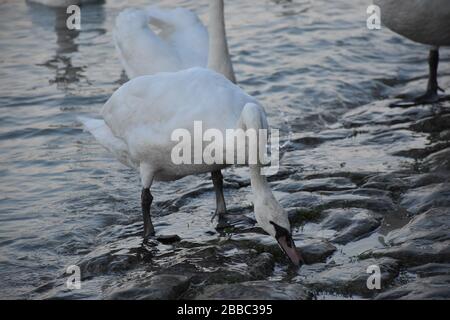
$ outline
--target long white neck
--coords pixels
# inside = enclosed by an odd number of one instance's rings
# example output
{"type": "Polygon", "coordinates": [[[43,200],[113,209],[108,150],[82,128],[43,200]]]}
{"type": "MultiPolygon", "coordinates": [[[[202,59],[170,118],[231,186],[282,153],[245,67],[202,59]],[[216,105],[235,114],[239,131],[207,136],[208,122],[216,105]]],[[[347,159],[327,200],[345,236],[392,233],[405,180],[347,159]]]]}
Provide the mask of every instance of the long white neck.
{"type": "Polygon", "coordinates": [[[268,130],[268,127],[265,113],[262,107],[254,103],[247,103],[242,110],[240,122],[240,127],[245,130],[252,129],[256,131],[258,148],[249,149],[249,151],[258,152],[258,161],[254,164],[249,164],[250,170],[251,184],[255,199],[255,201],[260,200],[264,203],[264,200],[271,201],[276,201],[273,195],[270,187],[267,181],[266,176],[261,174],[262,165],[259,158],[261,151],[266,149],[267,139],[261,139],[262,136],[259,135],[259,130],[263,129],[268,130]]]}
{"type": "Polygon", "coordinates": [[[209,24],[208,28],[209,36],[209,45],[208,68],[222,74],[235,84],[236,80],[228,48],[226,33],[224,13],[224,4],[223,0],[210,0],[209,11],[209,24]]]}
{"type": "Polygon", "coordinates": [[[250,165],[250,173],[251,185],[255,201],[261,200],[265,199],[270,201],[275,199],[272,192],[269,184],[265,176],[261,174],[261,167],[258,165],[250,165]]]}

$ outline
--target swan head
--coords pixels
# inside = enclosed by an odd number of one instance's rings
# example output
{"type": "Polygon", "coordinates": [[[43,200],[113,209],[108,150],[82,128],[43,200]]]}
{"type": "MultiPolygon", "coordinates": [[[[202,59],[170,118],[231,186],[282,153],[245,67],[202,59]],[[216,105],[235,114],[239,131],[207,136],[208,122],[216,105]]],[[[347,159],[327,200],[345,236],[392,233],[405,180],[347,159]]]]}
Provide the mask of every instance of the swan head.
{"type": "Polygon", "coordinates": [[[254,205],[255,217],[260,227],[270,235],[276,239],[280,247],[286,255],[287,255],[294,265],[299,266],[303,263],[303,260],[295,245],[292,237],[291,228],[287,213],[279,204],[272,194],[266,194],[255,201],[254,205]]]}

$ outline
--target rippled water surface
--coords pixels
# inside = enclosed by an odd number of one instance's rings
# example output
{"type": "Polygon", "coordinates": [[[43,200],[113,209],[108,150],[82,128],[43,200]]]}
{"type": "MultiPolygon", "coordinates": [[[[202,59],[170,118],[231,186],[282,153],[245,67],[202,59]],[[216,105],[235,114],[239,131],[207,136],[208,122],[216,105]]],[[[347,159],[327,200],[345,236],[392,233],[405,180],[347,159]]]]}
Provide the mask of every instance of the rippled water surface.
{"type": "MultiPolygon", "coordinates": [[[[188,177],[176,182],[155,184],[152,191],[155,198],[153,211],[157,232],[180,235],[182,242],[175,246],[158,244],[151,248],[141,248],[140,184],[137,174],[118,163],[82,129],[76,119],[78,115],[98,113],[102,105],[125,79],[113,47],[111,31],[115,16],[122,8],[154,3],[170,6],[184,6],[195,10],[207,23],[207,1],[130,1],[108,0],[102,4],[82,6],[82,31],[68,31],[65,27],[66,12],[29,2],[8,0],[0,2],[0,260],[0,298],[36,298],[68,295],[73,298],[104,298],[128,278],[137,279],[163,268],[176,265],[187,270],[193,265],[199,270],[212,273],[219,267],[213,263],[199,264],[197,260],[217,254],[217,245],[224,241],[230,246],[221,248],[220,255],[230,272],[240,273],[249,266],[245,257],[255,253],[250,248],[233,244],[254,240],[273,245],[272,240],[253,230],[250,188],[245,167],[225,171],[226,198],[237,230],[229,239],[216,233],[211,218],[215,203],[209,175],[188,177]],[[64,277],[65,267],[81,263],[89,274],[82,290],[72,295],[57,287],[64,277]]],[[[243,89],[260,100],[268,112],[271,125],[282,130],[286,146],[281,174],[271,180],[274,188],[285,207],[294,207],[287,196],[290,182],[301,180],[301,174],[330,174],[345,167],[352,171],[391,172],[415,162],[398,152],[425,146],[428,137],[417,133],[413,138],[399,130],[393,136],[369,136],[342,126],[341,115],[354,111],[353,119],[358,119],[358,107],[399,93],[396,88],[412,78],[419,78],[420,85],[426,81],[426,49],[386,30],[370,31],[366,28],[366,10],[369,0],[285,0],[238,1],[226,0],[226,17],[229,42],[238,82],[243,89]],[[380,148],[381,139],[397,142],[380,148]],[[319,130],[325,144],[317,143],[319,130]]],[[[374,244],[370,239],[345,248],[337,260],[365,251],[374,244]]],[[[285,277],[284,261],[280,258],[272,276],[274,280],[285,277]]],[[[297,238],[318,232],[314,224],[307,224],[297,238]]],[[[442,53],[443,62],[448,65],[448,55],[442,53]]],[[[331,191],[327,196],[339,197],[331,191]]]]}

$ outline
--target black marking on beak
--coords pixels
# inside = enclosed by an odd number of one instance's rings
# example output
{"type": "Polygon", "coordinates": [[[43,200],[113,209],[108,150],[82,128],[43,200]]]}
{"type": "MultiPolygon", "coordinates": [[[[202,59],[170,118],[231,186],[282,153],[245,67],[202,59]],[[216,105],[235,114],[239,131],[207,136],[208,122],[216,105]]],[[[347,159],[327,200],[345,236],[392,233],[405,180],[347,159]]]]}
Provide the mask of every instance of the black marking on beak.
{"type": "Polygon", "coordinates": [[[278,225],[272,221],[269,222],[274,226],[276,233],[275,237],[277,240],[282,237],[284,236],[286,239],[288,243],[288,244],[290,248],[293,242],[291,234],[288,230],[278,225]]]}
{"type": "Polygon", "coordinates": [[[274,226],[276,233],[275,237],[279,245],[282,250],[296,266],[299,266],[305,262],[296,248],[290,232],[286,229],[282,227],[271,221],[269,222],[274,226]]]}

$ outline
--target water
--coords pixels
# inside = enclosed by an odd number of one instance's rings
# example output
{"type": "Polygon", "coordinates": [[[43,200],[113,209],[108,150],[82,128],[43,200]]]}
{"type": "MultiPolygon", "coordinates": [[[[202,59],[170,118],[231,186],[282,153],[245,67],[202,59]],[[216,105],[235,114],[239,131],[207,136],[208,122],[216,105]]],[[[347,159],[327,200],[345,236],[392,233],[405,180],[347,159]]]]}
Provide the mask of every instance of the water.
{"type": "MultiPolygon", "coordinates": [[[[64,26],[65,12],[29,2],[7,0],[0,3],[0,178],[0,260],[1,298],[37,298],[56,282],[60,281],[66,267],[103,250],[131,256],[139,256],[141,224],[139,179],[136,173],[120,165],[85,132],[76,121],[76,116],[96,114],[107,99],[125,80],[113,47],[111,31],[115,16],[125,7],[156,3],[169,6],[184,6],[196,10],[203,20],[207,21],[207,1],[107,1],[103,4],[82,6],[82,31],[68,31],[64,26]]],[[[255,96],[266,107],[271,125],[281,129],[285,136],[297,137],[335,126],[342,114],[359,106],[392,95],[392,86],[404,83],[411,78],[426,77],[426,49],[386,30],[371,31],[366,28],[366,10],[369,0],[338,1],[310,0],[248,1],[226,0],[226,15],[229,43],[238,82],[245,91],[255,96]]],[[[170,183],[156,183],[153,188],[156,230],[179,235],[184,240],[174,256],[172,246],[159,245],[153,264],[160,266],[182,261],[183,257],[203,244],[214,245],[223,240],[215,231],[210,219],[214,208],[214,197],[209,176],[201,175],[170,183]]],[[[228,180],[226,195],[229,208],[246,215],[240,217],[241,233],[252,226],[250,187],[236,188],[237,175],[246,174],[243,168],[227,170],[228,180]]],[[[91,277],[80,297],[103,298],[103,288],[115,281],[122,281],[130,267],[117,274],[110,268],[91,277]]],[[[303,169],[313,174],[321,162],[333,156],[333,152],[318,148],[313,152],[291,150],[291,160],[286,166],[297,166],[311,154],[303,169]]],[[[230,270],[240,269],[239,250],[231,248],[225,258],[233,257],[230,270]]],[[[139,260],[133,270],[134,274],[152,272],[139,260]]],[[[395,168],[401,162],[394,156],[385,157],[395,168]]],[[[378,151],[368,148],[361,153],[373,157],[378,151]]],[[[369,170],[390,170],[375,163],[369,170]]],[[[339,162],[350,162],[343,157],[339,162]]]]}

